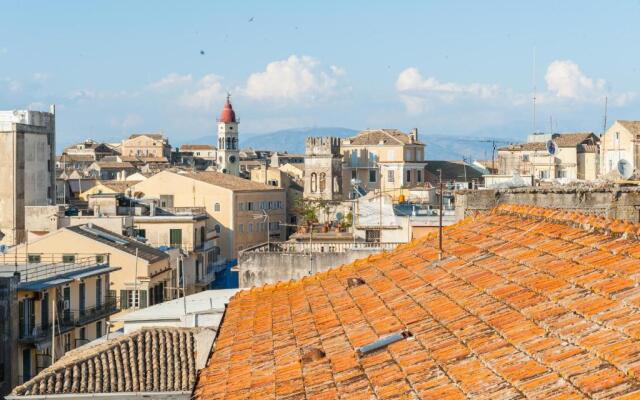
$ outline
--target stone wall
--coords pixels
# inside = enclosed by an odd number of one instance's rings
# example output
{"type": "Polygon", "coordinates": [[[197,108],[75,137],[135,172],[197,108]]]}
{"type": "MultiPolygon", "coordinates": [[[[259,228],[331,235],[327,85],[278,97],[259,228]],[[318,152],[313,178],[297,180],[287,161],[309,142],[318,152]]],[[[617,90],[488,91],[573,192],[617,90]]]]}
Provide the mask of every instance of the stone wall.
{"type": "Polygon", "coordinates": [[[616,186],[592,188],[574,187],[536,187],[505,189],[467,190],[455,192],[456,218],[461,219],[476,212],[487,212],[499,204],[511,203],[532,205],[543,207],[579,211],[617,219],[627,220],[635,223],[640,222],[640,188],[616,186]]]}
{"type": "Polygon", "coordinates": [[[344,252],[315,252],[310,255],[306,253],[251,252],[241,252],[238,259],[239,283],[239,288],[245,288],[294,279],[299,279],[312,273],[325,271],[331,268],[346,264],[358,259],[363,258],[380,251],[379,249],[355,249],[344,252]]]}

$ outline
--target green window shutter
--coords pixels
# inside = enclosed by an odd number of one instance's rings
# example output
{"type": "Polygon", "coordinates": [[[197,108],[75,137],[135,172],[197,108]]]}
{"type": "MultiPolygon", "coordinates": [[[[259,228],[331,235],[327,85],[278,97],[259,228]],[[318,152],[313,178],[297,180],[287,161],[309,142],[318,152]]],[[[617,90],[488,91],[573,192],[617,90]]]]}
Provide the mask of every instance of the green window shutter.
{"type": "Polygon", "coordinates": [[[120,290],[120,299],[121,309],[125,309],[129,308],[128,299],[128,291],[126,290],[120,290]]]}
{"type": "Polygon", "coordinates": [[[141,290],[139,291],[140,295],[140,308],[146,308],[147,306],[147,291],[145,290],[141,290]]]}

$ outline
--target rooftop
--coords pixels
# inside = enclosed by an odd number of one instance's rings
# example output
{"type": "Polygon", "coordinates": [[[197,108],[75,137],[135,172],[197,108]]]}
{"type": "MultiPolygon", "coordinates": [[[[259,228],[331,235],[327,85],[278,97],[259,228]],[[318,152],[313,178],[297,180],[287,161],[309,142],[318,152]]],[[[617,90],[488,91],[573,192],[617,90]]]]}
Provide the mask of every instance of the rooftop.
{"type": "Polygon", "coordinates": [[[146,136],[152,139],[159,140],[165,140],[165,136],[161,133],[139,133],[137,134],[133,134],[129,136],[129,139],[132,139],[137,138],[142,136],[146,136]]]}
{"type": "Polygon", "coordinates": [[[151,263],[170,257],[162,251],[133,239],[116,233],[92,224],[84,224],[82,225],[72,226],[64,228],[71,231],[115,248],[133,255],[136,255],[137,250],[138,257],[151,263]]]}
{"type": "Polygon", "coordinates": [[[179,175],[194,179],[203,182],[211,184],[235,191],[264,191],[283,190],[272,186],[256,182],[231,175],[213,171],[198,171],[194,172],[190,171],[179,171],[181,172],[170,171],[179,175]]]}
{"type": "Polygon", "coordinates": [[[640,121],[628,120],[618,120],[617,122],[627,129],[630,133],[635,134],[640,134],[640,121]]]}
{"type": "Polygon", "coordinates": [[[18,398],[22,396],[41,396],[58,394],[81,394],[132,393],[132,397],[145,397],[143,393],[172,392],[190,392],[194,384],[197,370],[203,366],[214,338],[214,332],[207,329],[161,328],[143,328],[143,329],[92,345],[91,343],[66,353],[62,358],[27,382],[15,388],[8,398],[18,398]]]}
{"type": "Polygon", "coordinates": [[[444,255],[439,259],[437,236],[431,235],[392,250],[296,281],[283,282],[240,292],[231,299],[213,352],[206,368],[199,372],[194,398],[221,399],[243,398],[249,395],[264,398],[502,398],[638,398],[640,391],[640,225],[577,213],[523,206],[503,205],[488,214],[474,215],[444,230],[444,255]]]}
{"type": "MultiPolygon", "coordinates": [[[[360,132],[354,137],[346,139],[352,145],[377,145],[381,144],[388,145],[396,145],[411,144],[411,139],[409,135],[397,129],[367,129],[360,132]]],[[[418,141],[414,144],[423,144],[418,141]]]]}

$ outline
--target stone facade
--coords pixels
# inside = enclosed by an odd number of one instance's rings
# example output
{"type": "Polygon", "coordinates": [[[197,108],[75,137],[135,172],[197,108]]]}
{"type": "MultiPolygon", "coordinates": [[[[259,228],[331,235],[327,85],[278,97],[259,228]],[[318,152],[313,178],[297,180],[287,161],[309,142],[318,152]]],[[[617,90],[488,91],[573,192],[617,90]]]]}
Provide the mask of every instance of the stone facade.
{"type": "Polygon", "coordinates": [[[307,137],[305,143],[305,159],[304,194],[304,199],[321,200],[341,200],[343,197],[343,187],[341,167],[340,139],[336,137],[307,137]]]}
{"type": "Polygon", "coordinates": [[[14,245],[22,242],[26,239],[24,206],[42,206],[54,203],[56,194],[55,187],[55,118],[54,109],[52,105],[51,112],[23,111],[0,111],[0,177],[0,235],[0,244],[14,245]]]}
{"type": "Polygon", "coordinates": [[[532,187],[507,189],[467,190],[456,192],[455,199],[456,217],[460,219],[478,212],[487,212],[498,205],[507,203],[532,205],[543,207],[576,211],[629,221],[636,223],[640,222],[640,189],[616,186],[596,188],[580,187],[532,187]]]}

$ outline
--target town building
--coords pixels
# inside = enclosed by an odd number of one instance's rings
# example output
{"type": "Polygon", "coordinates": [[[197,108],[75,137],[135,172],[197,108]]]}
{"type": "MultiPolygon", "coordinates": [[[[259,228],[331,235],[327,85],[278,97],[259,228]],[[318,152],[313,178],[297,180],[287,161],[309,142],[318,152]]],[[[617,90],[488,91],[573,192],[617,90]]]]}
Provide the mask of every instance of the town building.
{"type": "Polygon", "coordinates": [[[586,214],[525,206],[503,205],[486,214],[476,215],[446,229],[441,252],[436,234],[297,281],[281,282],[239,292],[230,301],[207,365],[198,373],[193,399],[232,399],[250,395],[262,398],[360,398],[364,399],[403,398],[447,399],[452,398],[633,398],[640,395],[640,379],[633,372],[638,361],[636,329],[640,323],[640,315],[636,311],[640,266],[636,251],[640,226],[586,214]]]}
{"type": "Polygon", "coordinates": [[[522,176],[531,175],[540,180],[556,179],[568,181],[573,180],[595,180],[598,175],[598,152],[600,139],[594,134],[590,132],[538,134],[530,135],[527,143],[510,145],[498,148],[498,175],[513,175],[514,172],[522,176]],[[550,139],[556,144],[555,152],[552,156],[547,150],[547,143],[550,139]]]}
{"type": "Polygon", "coordinates": [[[179,152],[185,155],[189,155],[194,158],[200,158],[209,161],[215,162],[217,158],[217,150],[215,146],[208,144],[184,144],[179,147],[179,152]]]}
{"type": "Polygon", "coordinates": [[[219,172],[235,176],[239,176],[240,172],[239,166],[240,162],[238,130],[239,119],[237,119],[228,95],[218,121],[218,148],[217,155],[218,159],[217,166],[219,172]]]}
{"type": "Polygon", "coordinates": [[[296,206],[303,200],[303,180],[299,169],[291,167],[292,164],[286,164],[278,168],[265,166],[251,170],[251,180],[255,182],[262,183],[286,190],[286,208],[287,222],[290,226],[286,228],[287,233],[286,237],[293,231],[292,227],[298,224],[300,216],[296,206]]]}
{"type": "Polygon", "coordinates": [[[56,230],[28,243],[16,247],[11,251],[26,258],[39,256],[55,253],[62,253],[68,262],[81,258],[78,251],[109,255],[109,261],[111,266],[120,268],[111,275],[110,296],[117,298],[120,308],[143,308],[171,298],[175,295],[175,290],[168,290],[176,287],[178,276],[177,268],[172,268],[169,254],[134,239],[109,230],[92,223],[70,226],[56,230]]]}
{"type": "Polygon", "coordinates": [[[601,139],[600,150],[600,176],[606,176],[610,175],[619,176],[618,167],[618,162],[623,159],[629,164],[630,170],[635,171],[640,165],[640,121],[624,120],[616,120],[605,132],[601,139]]]}
{"type": "Polygon", "coordinates": [[[275,167],[279,167],[285,164],[290,163],[294,163],[299,164],[304,163],[305,154],[301,154],[284,152],[276,152],[271,153],[270,160],[270,166],[275,167]]]}
{"type": "Polygon", "coordinates": [[[215,330],[203,328],[182,328],[161,327],[140,329],[127,334],[90,343],[70,353],[26,383],[15,388],[6,399],[79,398],[88,398],[131,399],[138,398],[153,399],[186,400],[190,399],[198,371],[204,367],[215,336],[215,330]]]}
{"type": "Polygon", "coordinates": [[[482,170],[474,164],[470,164],[463,160],[445,161],[447,160],[429,160],[426,165],[425,170],[425,180],[431,187],[435,187],[439,185],[441,179],[446,188],[450,190],[459,189],[473,189],[483,185],[484,181],[482,170]]]}
{"type": "Polygon", "coordinates": [[[169,160],[171,156],[171,146],[168,139],[162,133],[142,133],[129,135],[129,138],[123,140],[120,150],[121,157],[141,157],[164,158],[165,160],[169,160]]]}
{"type": "Polygon", "coordinates": [[[114,161],[108,161],[102,160],[92,163],[86,170],[89,177],[102,180],[113,180],[117,179],[124,180],[129,175],[138,172],[134,165],[128,162],[114,161]]]}
{"type": "Polygon", "coordinates": [[[17,381],[13,381],[13,386],[27,381],[51,364],[52,358],[58,359],[67,352],[104,335],[107,318],[117,312],[115,299],[111,295],[110,274],[120,269],[110,264],[108,254],[94,253],[72,254],[32,252],[25,254],[17,250],[0,257],[0,270],[4,273],[17,273],[18,280],[17,291],[18,315],[12,316],[18,320],[18,328],[17,335],[10,338],[12,345],[17,349],[18,357],[14,366],[17,370],[17,381]],[[52,337],[55,341],[52,347],[52,337]]]}
{"type": "Polygon", "coordinates": [[[387,192],[393,192],[405,188],[423,185],[424,181],[425,153],[425,144],[419,140],[417,129],[413,129],[409,135],[397,129],[368,129],[360,132],[354,137],[343,139],[341,143],[341,150],[343,157],[343,182],[357,182],[357,186],[366,191],[378,189],[387,192]]]}
{"type": "Polygon", "coordinates": [[[0,181],[0,245],[14,245],[22,242],[26,239],[24,206],[43,206],[55,204],[56,196],[55,165],[55,107],[51,105],[50,112],[27,111],[23,110],[9,111],[0,111],[0,181]]]}
{"type": "Polygon", "coordinates": [[[114,156],[119,154],[118,152],[106,144],[105,143],[101,143],[91,139],[88,139],[67,147],[63,150],[62,155],[73,156],[89,156],[94,161],[98,161],[107,156],[114,156]]]}
{"type": "Polygon", "coordinates": [[[281,240],[284,236],[280,224],[286,220],[286,194],[284,189],[213,171],[180,171],[166,170],[152,176],[136,185],[134,190],[138,197],[148,199],[158,199],[161,207],[203,207],[208,215],[207,229],[216,232],[219,236],[218,243],[220,260],[232,261],[236,258],[239,250],[267,241],[268,232],[273,240],[281,240]],[[265,213],[269,217],[267,222],[264,217],[265,213]]]}
{"type": "Polygon", "coordinates": [[[304,199],[317,200],[340,201],[346,196],[343,190],[349,190],[349,184],[344,188],[342,168],[342,158],[340,144],[340,139],[336,137],[308,137],[305,139],[304,178],[304,199]]]}
{"type": "Polygon", "coordinates": [[[19,354],[15,339],[19,336],[19,318],[18,295],[17,295],[20,276],[13,271],[4,272],[0,271],[0,396],[6,396],[18,382],[18,360],[19,354]]]}

